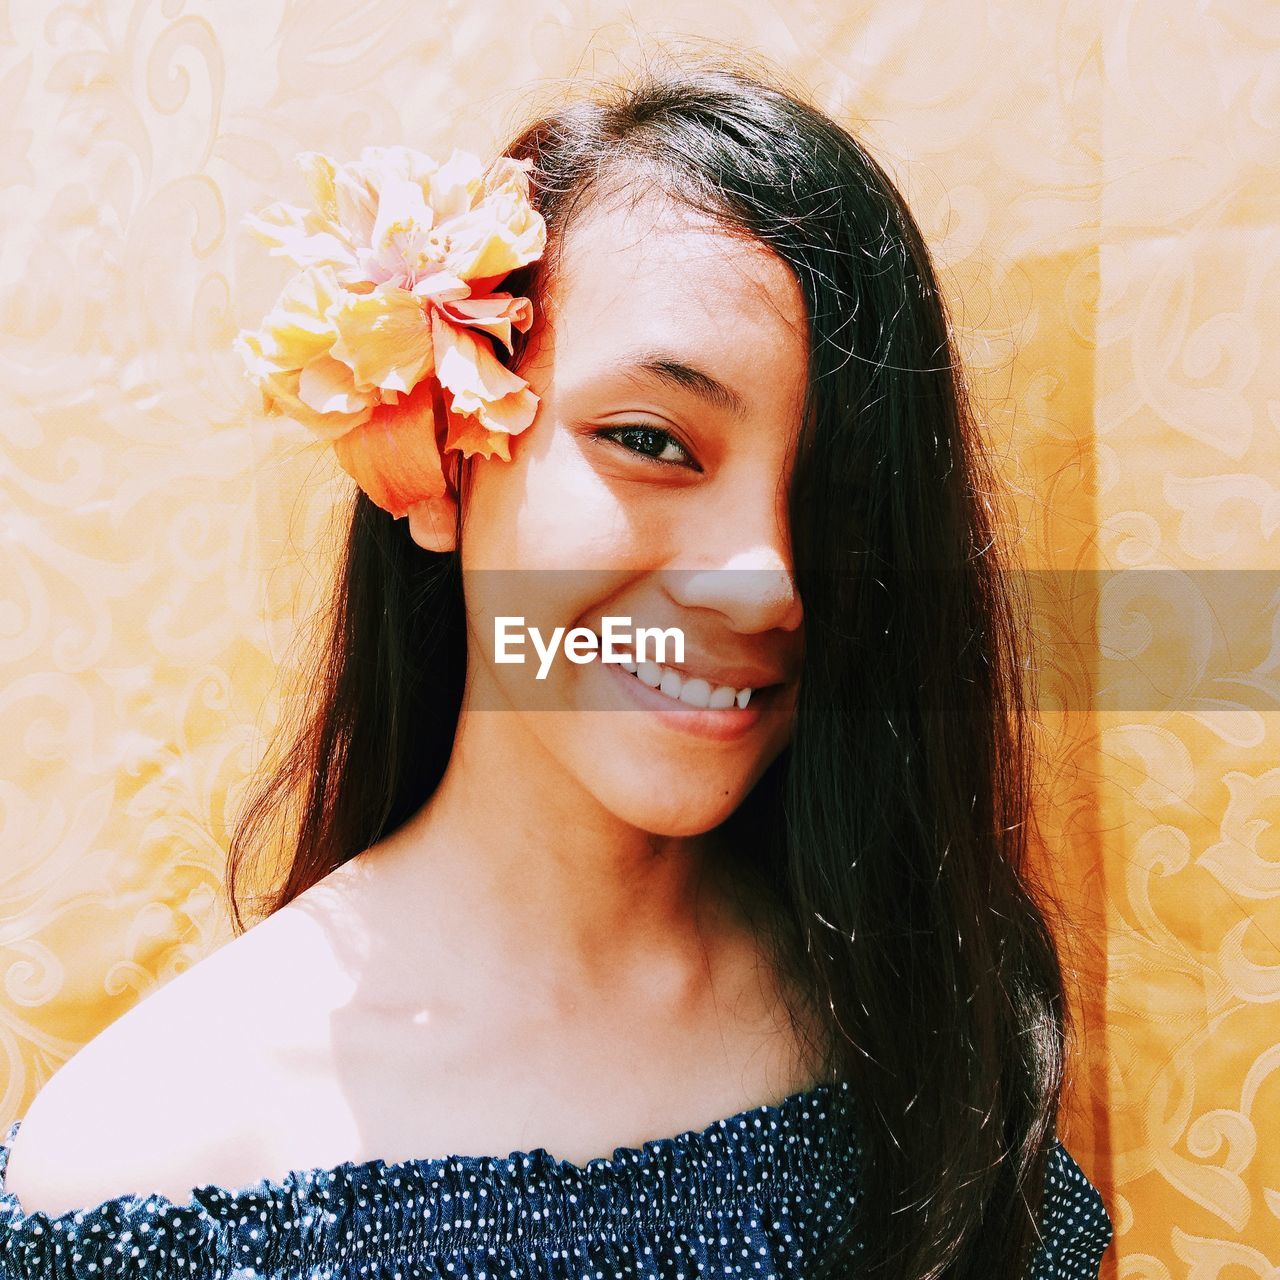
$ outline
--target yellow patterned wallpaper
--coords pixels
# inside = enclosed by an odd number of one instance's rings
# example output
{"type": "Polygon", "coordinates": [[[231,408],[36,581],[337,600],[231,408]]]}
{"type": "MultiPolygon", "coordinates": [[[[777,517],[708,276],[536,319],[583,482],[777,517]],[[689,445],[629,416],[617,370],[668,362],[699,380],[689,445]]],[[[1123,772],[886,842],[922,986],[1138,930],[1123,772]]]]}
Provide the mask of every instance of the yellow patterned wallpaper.
{"type": "Polygon", "coordinates": [[[1017,506],[1026,564],[1051,569],[1056,625],[1078,665],[1047,663],[1044,822],[1052,876],[1073,912],[1063,945],[1077,978],[1080,1027],[1064,1138],[1105,1196],[1118,1230],[1103,1274],[1134,1280],[1236,1280],[1280,1275],[1280,721],[1280,624],[1268,575],[1280,538],[1280,367],[1267,343],[1279,332],[1280,9],[1271,0],[1059,3],[949,0],[527,0],[521,5],[438,0],[0,0],[0,363],[3,560],[0,592],[0,1126],[19,1116],[59,1063],[137,999],[230,937],[218,897],[227,820],[278,710],[275,678],[300,619],[325,579],[332,505],[347,489],[330,458],[283,423],[261,422],[229,344],[237,328],[262,314],[282,279],[237,224],[244,211],[303,194],[291,157],[306,148],[349,157],[368,142],[489,150],[566,76],[610,73],[659,39],[706,38],[763,54],[863,135],[902,183],[945,269],[964,345],[1017,506]],[[1157,660],[1164,685],[1103,704],[1105,657],[1146,671],[1161,641],[1186,648],[1157,660]],[[1209,682],[1200,624],[1227,636],[1227,674],[1209,682]],[[1215,611],[1201,597],[1217,581],[1242,587],[1215,611]]]}

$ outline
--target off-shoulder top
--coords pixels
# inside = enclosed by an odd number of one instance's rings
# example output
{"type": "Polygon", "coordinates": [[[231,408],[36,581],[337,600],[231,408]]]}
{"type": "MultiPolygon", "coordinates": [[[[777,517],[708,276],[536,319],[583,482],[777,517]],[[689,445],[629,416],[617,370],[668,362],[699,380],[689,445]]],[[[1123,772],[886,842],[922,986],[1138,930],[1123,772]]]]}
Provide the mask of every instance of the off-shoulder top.
{"type": "MultiPolygon", "coordinates": [[[[831,1231],[844,1219],[858,1195],[859,1144],[834,1138],[831,1118],[848,1100],[848,1084],[823,1084],[690,1131],[574,1165],[540,1148],[499,1157],[458,1155],[387,1163],[380,1159],[288,1174],[238,1188],[202,1185],[181,1205],[159,1194],[129,1194],[59,1215],[24,1211],[3,1180],[19,1121],[13,1122],[0,1149],[0,1276],[5,1280],[250,1280],[255,1277],[361,1280],[579,1280],[803,1277],[831,1231]]],[[[1094,1280],[1113,1229],[1100,1195],[1062,1145],[1056,1142],[1047,1173],[1039,1248],[1027,1280],[1094,1280]]]]}

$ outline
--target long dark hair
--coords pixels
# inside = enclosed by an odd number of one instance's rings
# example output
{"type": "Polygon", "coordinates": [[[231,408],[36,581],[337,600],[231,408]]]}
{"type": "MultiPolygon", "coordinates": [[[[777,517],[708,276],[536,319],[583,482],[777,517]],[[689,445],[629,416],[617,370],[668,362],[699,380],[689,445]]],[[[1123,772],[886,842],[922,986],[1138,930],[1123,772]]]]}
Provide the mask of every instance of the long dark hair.
{"type": "MultiPolygon", "coordinates": [[[[1068,1012],[1043,890],[1030,881],[1032,755],[1023,636],[1012,575],[997,556],[996,486],[965,389],[943,300],[923,237],[889,178],[852,135],[798,97],[733,68],[710,67],[594,89],[523,130],[506,153],[532,161],[532,194],[549,227],[548,254],[508,286],[538,301],[553,274],[565,226],[604,184],[640,177],[773,249],[802,285],[810,331],[809,393],[790,494],[792,549],[805,620],[805,661],[792,740],[726,824],[735,854],[765,877],[777,915],[770,935],[778,965],[806,995],[796,1025],[819,1027],[829,1077],[851,1081],[865,1176],[857,1204],[823,1264],[823,1274],[901,1279],[1021,1277],[1029,1264],[1062,1091],[1068,1012]]],[[[284,822],[287,867],[264,899],[268,915],[407,820],[438,785],[450,753],[466,668],[463,604],[456,555],[423,552],[402,523],[357,493],[329,611],[320,617],[309,698],[278,762],[260,775],[233,835],[228,886],[238,929],[237,872],[270,823],[284,822]]]]}

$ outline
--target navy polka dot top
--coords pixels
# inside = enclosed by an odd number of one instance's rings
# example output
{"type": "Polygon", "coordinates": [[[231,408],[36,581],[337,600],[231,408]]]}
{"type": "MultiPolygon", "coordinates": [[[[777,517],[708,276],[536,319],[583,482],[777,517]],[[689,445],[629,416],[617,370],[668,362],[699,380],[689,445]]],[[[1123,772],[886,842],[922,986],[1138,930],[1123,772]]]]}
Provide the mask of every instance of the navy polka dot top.
{"type": "MultiPolygon", "coordinates": [[[[57,1216],[25,1211],[3,1184],[9,1151],[21,1121],[12,1124],[0,1149],[0,1277],[4,1280],[133,1280],[251,1280],[256,1277],[361,1280],[670,1280],[801,1277],[856,1197],[857,1143],[834,1139],[831,1119],[850,1095],[844,1084],[825,1084],[691,1131],[574,1165],[539,1148],[502,1157],[452,1156],[388,1164],[381,1160],[288,1174],[232,1190],[209,1184],[195,1189],[187,1203],[131,1194],[57,1216]]],[[[1055,1145],[1048,1173],[1040,1245],[1028,1280],[1094,1280],[1113,1230],[1099,1194],[1060,1143],[1055,1145]]]]}

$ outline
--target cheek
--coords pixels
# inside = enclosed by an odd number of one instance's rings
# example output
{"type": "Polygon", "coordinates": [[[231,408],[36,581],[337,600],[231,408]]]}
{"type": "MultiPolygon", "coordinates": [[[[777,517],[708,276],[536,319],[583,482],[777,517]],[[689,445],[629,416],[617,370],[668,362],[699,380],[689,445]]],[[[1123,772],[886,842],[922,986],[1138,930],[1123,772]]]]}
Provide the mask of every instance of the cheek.
{"type": "Polygon", "coordinates": [[[510,462],[483,462],[477,469],[467,526],[464,530],[464,559],[492,568],[593,569],[626,567],[637,552],[634,513],[624,506],[617,480],[609,484],[590,463],[573,434],[556,423],[540,438],[516,440],[510,462]]]}
{"type": "Polygon", "coordinates": [[[510,462],[480,459],[475,465],[464,519],[461,553],[470,640],[517,707],[560,709],[565,703],[556,700],[566,673],[581,670],[558,652],[545,681],[532,681],[540,661],[526,631],[534,627],[548,640],[558,626],[567,629],[593,620],[617,586],[616,567],[626,556],[630,538],[614,497],[563,432],[549,432],[545,437],[516,440],[510,462]],[[508,651],[525,653],[525,663],[496,663],[496,622],[499,617],[523,619],[526,640],[508,651]]]}

